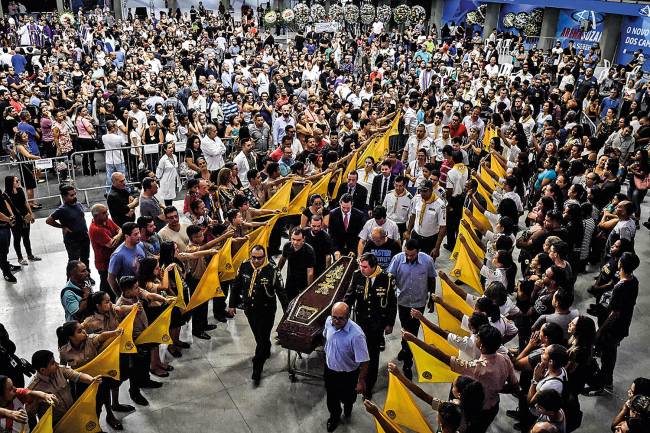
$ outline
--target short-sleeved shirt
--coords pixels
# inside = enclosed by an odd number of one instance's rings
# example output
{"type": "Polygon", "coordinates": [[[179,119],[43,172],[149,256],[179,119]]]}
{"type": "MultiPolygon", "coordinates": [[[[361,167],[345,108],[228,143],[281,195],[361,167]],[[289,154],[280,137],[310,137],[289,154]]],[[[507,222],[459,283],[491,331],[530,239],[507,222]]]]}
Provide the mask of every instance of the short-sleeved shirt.
{"type": "Polygon", "coordinates": [[[36,137],[37,133],[35,128],[29,124],[24,122],[20,122],[17,127],[18,131],[24,132],[27,134],[28,138],[29,152],[35,155],[40,155],[38,145],[36,141],[36,137]]]}
{"type": "Polygon", "coordinates": [[[332,325],[332,319],[330,315],[326,320],[323,336],[326,338],[325,349],[327,367],[333,371],[342,372],[351,372],[356,370],[362,362],[369,362],[369,355],[365,335],[360,326],[350,319],[342,329],[338,330],[332,325]]]}
{"type": "Polygon", "coordinates": [[[188,247],[190,242],[187,233],[187,228],[188,226],[184,224],[180,224],[180,230],[177,232],[173,230],[167,226],[163,227],[159,232],[160,238],[164,241],[171,241],[175,242],[180,252],[185,252],[188,247]]]}
{"type": "Polygon", "coordinates": [[[450,366],[451,370],[462,375],[466,375],[480,382],[483,386],[485,396],[483,407],[486,410],[492,408],[499,403],[500,399],[499,394],[506,384],[517,385],[518,381],[512,363],[508,357],[498,353],[493,354],[482,354],[479,359],[471,361],[465,361],[456,357],[451,357],[450,366]]]}
{"type": "Polygon", "coordinates": [[[465,188],[465,184],[468,178],[468,170],[464,165],[460,164],[456,164],[447,174],[446,185],[446,189],[451,189],[453,197],[461,196],[464,192],[465,188]]]}
{"type": "Polygon", "coordinates": [[[553,313],[540,316],[532,326],[533,329],[540,329],[544,323],[555,323],[561,327],[564,333],[565,340],[569,337],[568,331],[569,323],[575,318],[579,316],[579,310],[573,309],[566,314],[553,313]]]}
{"type": "Polygon", "coordinates": [[[314,250],[310,245],[306,243],[296,252],[290,242],[287,242],[282,249],[282,255],[286,260],[288,264],[286,282],[286,286],[297,289],[299,292],[307,287],[307,269],[316,267],[315,266],[316,259],[314,250]]]}
{"type": "Polygon", "coordinates": [[[430,203],[425,204],[424,199],[418,194],[413,198],[409,214],[415,216],[415,220],[413,230],[419,235],[425,237],[431,237],[438,233],[441,226],[446,226],[446,208],[445,203],[440,197],[430,203]]]}
{"type": "Polygon", "coordinates": [[[315,255],[314,275],[315,277],[321,274],[326,269],[326,258],[333,254],[333,246],[331,238],[328,233],[322,230],[314,235],[310,229],[307,229],[303,231],[306,243],[313,248],[315,255]]]}
{"type": "Polygon", "coordinates": [[[382,227],[385,231],[388,237],[388,238],[399,241],[401,237],[399,230],[396,223],[387,218],[385,220],[384,224],[380,226],[377,222],[375,218],[371,218],[366,221],[359,235],[360,240],[369,241],[371,234],[372,230],[377,227],[382,227]]]}
{"type": "Polygon", "coordinates": [[[400,243],[395,240],[388,238],[386,242],[382,245],[378,245],[370,239],[365,245],[363,251],[364,253],[368,252],[373,254],[377,259],[378,264],[384,272],[387,270],[394,256],[400,253],[402,250],[400,243]]]}
{"type": "MultiPolygon", "coordinates": [[[[68,381],[77,382],[82,374],[66,366],[59,366],[53,376],[45,376],[37,372],[28,386],[31,390],[54,394],[58,401],[53,407],[53,423],[56,424],[60,418],[64,415],[74,402],[70,385],[68,381]]],[[[42,416],[49,406],[41,402],[37,410],[38,415],[42,416]]]]}
{"type": "Polygon", "coordinates": [[[113,253],[110,258],[108,270],[110,274],[114,275],[118,279],[123,276],[136,276],[139,264],[138,262],[140,258],[146,256],[144,249],[141,243],[136,244],[134,248],[128,248],[125,243],[122,243],[113,253]]]}
{"type": "Polygon", "coordinates": [[[90,223],[89,234],[90,240],[93,248],[95,259],[95,265],[98,271],[107,271],[111,255],[116,249],[112,247],[106,247],[105,245],[110,243],[112,238],[118,234],[120,228],[110,219],[108,219],[105,224],[99,225],[94,221],[90,223]]]}
{"type": "Polygon", "coordinates": [[[400,223],[404,224],[408,222],[409,213],[413,196],[407,192],[401,196],[397,196],[396,192],[392,191],[386,195],[382,204],[387,209],[387,218],[399,224],[400,223]]]}
{"type": "MultiPolygon", "coordinates": [[[[75,316],[79,309],[80,304],[83,298],[75,292],[80,292],[83,290],[70,281],[68,281],[62,292],[61,297],[61,302],[64,309],[65,316],[65,320],[68,321],[78,319],[75,316]],[[66,288],[71,288],[67,291],[66,288]]],[[[92,295],[92,288],[91,293],[92,295]]]]}
{"type": "Polygon", "coordinates": [[[76,369],[88,363],[98,355],[100,351],[101,345],[98,334],[90,334],[86,340],[78,349],[73,348],[69,342],[59,349],[60,359],[61,364],[70,366],[71,368],[76,369]]]}
{"type": "Polygon", "coordinates": [[[426,305],[429,297],[429,280],[436,278],[435,264],[432,258],[425,253],[419,252],[415,263],[407,263],[405,252],[401,252],[392,259],[387,272],[393,275],[395,279],[397,290],[398,305],[403,307],[420,308],[426,305]]]}
{"type": "Polygon", "coordinates": [[[608,314],[614,311],[620,314],[614,320],[610,322],[608,332],[619,338],[627,337],[629,333],[629,329],[632,319],[635,304],[637,299],[639,287],[639,281],[634,276],[629,280],[621,280],[617,282],[611,292],[606,293],[603,297],[608,296],[610,300],[601,300],[601,304],[608,308],[608,314]]]}
{"type": "Polygon", "coordinates": [[[148,216],[152,217],[156,225],[156,229],[159,230],[164,227],[165,223],[158,218],[162,211],[161,212],[160,204],[158,200],[155,196],[149,197],[142,195],[139,200],[140,212],[140,216],[148,216]]]}
{"type": "Polygon", "coordinates": [[[59,206],[51,215],[53,219],[58,221],[64,227],[68,228],[71,232],[63,234],[64,240],[77,240],[89,237],[88,236],[88,230],[85,219],[84,211],[82,205],[78,202],[71,204],[65,203],[59,206]]]}

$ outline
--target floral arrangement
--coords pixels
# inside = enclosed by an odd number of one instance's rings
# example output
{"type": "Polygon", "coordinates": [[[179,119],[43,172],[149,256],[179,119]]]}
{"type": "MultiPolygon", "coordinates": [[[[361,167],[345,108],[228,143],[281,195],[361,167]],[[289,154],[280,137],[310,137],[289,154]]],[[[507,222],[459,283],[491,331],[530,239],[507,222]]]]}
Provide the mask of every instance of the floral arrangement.
{"type": "Polygon", "coordinates": [[[376,15],[378,20],[384,23],[386,23],[390,21],[392,13],[392,10],[390,6],[386,5],[382,5],[377,8],[376,15]]]}
{"type": "Polygon", "coordinates": [[[364,3],[361,7],[360,10],[361,22],[366,25],[372,24],[373,21],[375,16],[375,9],[372,5],[368,3],[364,3]]]}
{"type": "Polygon", "coordinates": [[[74,15],[71,11],[67,10],[62,12],[58,15],[58,20],[60,24],[64,25],[67,23],[71,25],[75,25],[75,17],[74,15]]]}
{"type": "Polygon", "coordinates": [[[426,17],[426,10],[421,5],[417,5],[412,7],[410,17],[410,21],[413,22],[418,22],[422,19],[426,17]]]}
{"type": "Polygon", "coordinates": [[[313,22],[322,22],[326,16],[326,11],[324,6],[319,4],[313,4],[311,8],[311,15],[313,22]]]}
{"type": "Polygon", "coordinates": [[[331,20],[334,21],[338,22],[343,21],[345,14],[343,7],[340,5],[336,4],[329,7],[329,15],[331,20]]]}
{"type": "Polygon", "coordinates": [[[293,10],[291,9],[287,9],[283,11],[281,15],[283,21],[288,24],[294,21],[295,15],[293,10]]]}
{"type": "Polygon", "coordinates": [[[477,10],[471,11],[467,13],[466,22],[470,24],[484,25],[485,21],[485,16],[487,12],[487,5],[482,3],[477,10]]]}
{"type": "Polygon", "coordinates": [[[355,5],[351,4],[345,7],[345,20],[346,22],[351,24],[355,23],[359,20],[360,12],[359,7],[355,5]]]}
{"type": "Polygon", "coordinates": [[[304,3],[299,3],[293,8],[295,16],[294,20],[296,24],[302,27],[309,21],[310,11],[309,7],[304,3]]]}
{"type": "Polygon", "coordinates": [[[273,26],[277,23],[278,19],[278,14],[274,11],[268,11],[264,16],[264,23],[268,26],[273,26]]]}
{"type": "Polygon", "coordinates": [[[401,24],[405,23],[410,17],[411,11],[409,7],[405,4],[402,4],[393,10],[393,17],[396,23],[401,24]]]}

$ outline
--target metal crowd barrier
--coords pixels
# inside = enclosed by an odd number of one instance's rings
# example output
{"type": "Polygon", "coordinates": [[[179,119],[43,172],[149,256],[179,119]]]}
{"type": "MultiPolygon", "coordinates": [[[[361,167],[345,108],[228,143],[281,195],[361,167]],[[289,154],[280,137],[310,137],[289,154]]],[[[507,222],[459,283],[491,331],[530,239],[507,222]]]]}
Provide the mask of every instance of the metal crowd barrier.
{"type": "MultiPolygon", "coordinates": [[[[32,172],[37,182],[34,192],[34,200],[57,199],[57,205],[61,203],[59,191],[59,185],[67,180],[71,169],[70,161],[67,156],[58,156],[60,157],[37,159],[39,160],[13,161],[6,161],[0,162],[0,176],[4,182],[4,176],[18,176],[22,187],[26,190],[25,184],[24,170],[28,170],[32,172]],[[46,194],[41,194],[44,187],[47,191],[46,194]],[[45,182],[38,182],[42,180],[45,182]]],[[[4,188],[4,183],[2,183],[2,188],[4,188]]]]}

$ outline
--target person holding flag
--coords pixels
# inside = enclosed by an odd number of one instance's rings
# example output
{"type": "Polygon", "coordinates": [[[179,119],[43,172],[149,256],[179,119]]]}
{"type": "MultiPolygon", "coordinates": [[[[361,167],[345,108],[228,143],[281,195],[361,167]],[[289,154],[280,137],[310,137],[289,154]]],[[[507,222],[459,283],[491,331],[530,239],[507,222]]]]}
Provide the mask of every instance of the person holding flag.
{"type": "Polygon", "coordinates": [[[274,324],[277,305],[276,296],[280,303],[284,312],[287,308],[289,301],[278,270],[275,265],[269,262],[264,246],[257,244],[250,250],[250,259],[241,264],[238,274],[231,287],[229,302],[229,313],[235,316],[237,308],[243,308],[256,342],[255,354],[253,358],[253,371],[252,376],[255,386],[259,385],[264,364],[271,354],[271,344],[270,337],[274,324]]]}

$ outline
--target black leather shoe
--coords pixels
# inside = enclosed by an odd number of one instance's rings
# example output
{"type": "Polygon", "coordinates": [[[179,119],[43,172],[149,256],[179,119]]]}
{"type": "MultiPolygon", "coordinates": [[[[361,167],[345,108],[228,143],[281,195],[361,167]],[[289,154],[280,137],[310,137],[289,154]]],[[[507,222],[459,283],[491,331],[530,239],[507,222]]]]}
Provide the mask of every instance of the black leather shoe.
{"type": "Polygon", "coordinates": [[[176,346],[183,349],[188,349],[191,347],[190,343],[185,342],[181,341],[179,341],[174,345],[176,346]]]}
{"type": "Polygon", "coordinates": [[[142,388],[146,388],[151,389],[160,388],[164,385],[160,382],[158,382],[150,379],[140,384],[141,389],[142,388]]]}
{"type": "Polygon", "coordinates": [[[115,412],[125,412],[123,413],[131,412],[135,411],[135,407],[131,405],[121,404],[113,404],[112,406],[111,404],[111,409],[115,412]]]}
{"type": "Polygon", "coordinates": [[[350,418],[352,414],[352,405],[344,405],[344,411],[343,413],[345,418],[350,418]]]}
{"type": "Polygon", "coordinates": [[[205,332],[200,332],[202,333],[193,333],[192,335],[197,338],[206,340],[210,340],[211,338],[212,337],[205,332]]]}
{"type": "Polygon", "coordinates": [[[261,370],[254,369],[251,378],[255,386],[259,386],[261,379],[261,370]]]}
{"type": "Polygon", "coordinates": [[[16,277],[12,274],[5,274],[4,276],[4,280],[11,283],[17,283],[17,281],[16,277]]]}
{"type": "Polygon", "coordinates": [[[227,319],[225,317],[221,316],[215,316],[215,320],[216,320],[221,323],[226,323],[227,321],[227,319]]]}
{"type": "Polygon", "coordinates": [[[404,376],[410,380],[414,379],[413,378],[412,368],[410,367],[403,367],[403,372],[404,376]]]}
{"type": "Polygon", "coordinates": [[[206,326],[205,331],[211,331],[217,329],[217,325],[213,324],[209,324],[207,325],[206,326]]]}
{"type": "Polygon", "coordinates": [[[22,266],[10,265],[10,270],[13,272],[17,272],[22,270],[22,266]]]}
{"type": "Polygon", "coordinates": [[[106,421],[113,430],[121,431],[124,429],[122,424],[119,420],[115,418],[111,418],[107,417],[106,421]]]}
{"type": "Polygon", "coordinates": [[[148,406],[149,404],[148,400],[141,394],[139,390],[135,391],[129,391],[129,394],[132,401],[138,405],[143,406],[148,406]]]}
{"type": "Polygon", "coordinates": [[[340,422],[340,420],[336,418],[329,418],[327,421],[327,431],[329,432],[333,432],[338,426],[340,422]]]}

